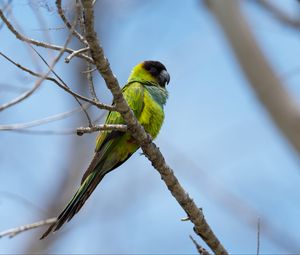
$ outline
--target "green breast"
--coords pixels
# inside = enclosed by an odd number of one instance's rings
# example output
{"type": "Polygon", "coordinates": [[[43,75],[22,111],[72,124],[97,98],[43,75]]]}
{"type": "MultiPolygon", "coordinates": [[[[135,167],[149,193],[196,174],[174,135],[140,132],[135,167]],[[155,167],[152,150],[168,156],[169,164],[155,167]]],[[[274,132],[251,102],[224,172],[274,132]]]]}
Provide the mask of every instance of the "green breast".
{"type": "Polygon", "coordinates": [[[166,90],[155,86],[145,86],[144,93],[144,106],[140,116],[139,121],[143,126],[147,132],[151,135],[153,139],[157,136],[163,123],[164,117],[164,112],[163,108],[166,101],[168,95],[166,90]]]}

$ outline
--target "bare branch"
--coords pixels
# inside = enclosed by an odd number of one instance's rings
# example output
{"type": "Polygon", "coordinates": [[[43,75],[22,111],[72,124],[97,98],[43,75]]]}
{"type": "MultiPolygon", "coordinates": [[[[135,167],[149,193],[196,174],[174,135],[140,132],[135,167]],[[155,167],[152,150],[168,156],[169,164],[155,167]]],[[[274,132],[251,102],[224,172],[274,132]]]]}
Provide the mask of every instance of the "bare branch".
{"type": "MultiPolygon", "coordinates": [[[[32,121],[24,123],[12,124],[0,125],[0,131],[7,131],[24,129],[42,125],[45,124],[59,120],[61,120],[66,118],[74,114],[82,111],[81,107],[78,107],[69,111],[65,112],[50,116],[45,118],[32,121]]],[[[86,109],[90,107],[92,105],[88,103],[87,103],[82,106],[86,109]]]]}
{"type": "MultiPolygon", "coordinates": [[[[63,50],[63,52],[73,53],[74,51],[75,50],[65,47],[63,47],[47,43],[43,42],[28,38],[18,32],[14,27],[6,18],[3,13],[1,9],[0,10],[0,17],[6,25],[11,32],[20,40],[37,46],[46,48],[54,50],[61,51],[63,50]]],[[[79,53],[77,56],[86,60],[92,63],[93,63],[93,60],[85,54],[79,53]]]]}
{"type": "Polygon", "coordinates": [[[43,226],[52,224],[52,223],[56,222],[57,218],[55,217],[56,218],[51,218],[33,223],[29,224],[28,224],[21,226],[15,228],[9,229],[5,231],[0,232],[0,238],[7,236],[10,238],[11,238],[25,231],[29,230],[43,226]]]}
{"type": "Polygon", "coordinates": [[[190,238],[194,244],[196,248],[199,253],[199,254],[204,255],[210,255],[208,251],[203,247],[198,244],[194,238],[190,235],[189,236],[190,238]]]}
{"type": "Polygon", "coordinates": [[[77,50],[72,53],[67,57],[65,58],[65,62],[68,63],[69,63],[72,58],[77,55],[83,52],[85,52],[89,50],[89,47],[85,47],[87,48],[84,48],[77,50]]]}
{"type": "Polygon", "coordinates": [[[300,19],[297,19],[292,17],[285,12],[280,8],[274,4],[275,1],[272,2],[268,0],[256,0],[255,2],[259,4],[261,6],[266,10],[270,12],[277,20],[283,24],[295,29],[300,29],[300,19]]]}
{"type": "MultiPolygon", "coordinates": [[[[73,113],[75,113],[76,110],[75,108],[72,113],[72,111],[48,117],[48,118],[43,119],[30,122],[21,124],[9,125],[0,125],[0,130],[20,133],[30,135],[73,135],[77,134],[78,136],[77,128],[73,128],[54,130],[38,130],[26,129],[31,127],[40,125],[61,119],[65,118],[73,113]]],[[[121,132],[122,130],[121,124],[119,127],[107,127],[103,128],[99,127],[100,130],[118,130],[118,128],[121,132]]],[[[98,121],[103,118],[104,114],[104,112],[98,116],[93,122],[94,124],[98,121]]],[[[89,134],[89,130],[91,127],[86,128],[85,126],[83,134],[84,132],[85,134],[85,128],[89,134]]],[[[77,108],[78,111],[83,110],[80,108],[81,107],[77,108]]],[[[97,129],[98,127],[96,126],[95,125],[95,129],[97,129]]]]}
{"type": "Polygon", "coordinates": [[[86,133],[90,133],[100,131],[108,131],[115,130],[123,132],[125,132],[127,131],[127,127],[126,125],[118,124],[104,124],[102,125],[98,125],[90,127],[83,127],[77,128],[77,135],[81,136],[82,135],[86,133]]]}
{"type": "MultiPolygon", "coordinates": [[[[22,101],[27,98],[34,93],[37,89],[48,76],[51,72],[53,68],[59,60],[63,54],[65,48],[69,42],[71,38],[70,36],[69,36],[66,41],[64,46],[60,52],[59,52],[58,56],[54,59],[52,63],[49,67],[49,69],[47,73],[43,75],[40,75],[40,79],[36,82],[32,89],[24,93],[20,96],[12,100],[11,101],[0,106],[0,111],[4,111],[3,110],[16,104],[21,102],[22,101]]],[[[0,53],[3,57],[5,55],[1,53],[0,53]]]]}
{"type": "MultiPolygon", "coordinates": [[[[73,96],[74,98],[80,106],[84,113],[87,119],[90,126],[92,126],[91,118],[90,117],[88,113],[84,108],[80,100],[75,96],[73,96]]],[[[51,71],[60,82],[68,89],[70,89],[70,88],[56,72],[52,69],[51,71]]],[[[49,64],[47,62],[40,53],[31,46],[32,48],[36,53],[49,68],[49,64]]],[[[79,14],[79,9],[76,10],[78,10],[77,14],[79,14]]],[[[76,19],[75,19],[76,21],[78,20],[76,19]]],[[[75,24],[74,25],[75,27],[75,24]]],[[[70,32],[71,34],[71,31],[70,32]]]]}
{"type": "Polygon", "coordinates": [[[19,103],[24,100],[30,96],[39,88],[42,83],[42,81],[45,79],[41,79],[37,81],[36,81],[34,85],[31,89],[10,101],[4,104],[0,105],[0,112],[10,107],[19,103]]]}
{"type": "MultiPolygon", "coordinates": [[[[62,8],[62,1],[60,0],[56,0],[56,4],[58,11],[58,13],[66,26],[69,30],[70,30],[72,26],[71,25],[67,19],[62,8]]],[[[76,36],[82,43],[86,45],[88,44],[84,37],[77,31],[74,28],[73,32],[74,36],[76,36]]]]}
{"type": "Polygon", "coordinates": [[[87,70],[81,72],[84,74],[85,73],[90,73],[95,71],[98,69],[95,67],[93,68],[91,68],[87,70]]]}
{"type": "Polygon", "coordinates": [[[270,65],[259,47],[249,26],[240,9],[239,1],[235,0],[220,1],[218,0],[207,0],[208,5],[217,18],[225,33],[244,72],[257,96],[269,112],[273,120],[285,135],[293,146],[296,151],[300,154],[300,138],[299,134],[300,128],[300,111],[295,99],[287,90],[284,84],[278,77],[270,65]]]}
{"type": "MultiPolygon", "coordinates": [[[[99,101],[99,100],[96,93],[93,80],[93,76],[92,72],[88,71],[90,72],[86,72],[86,74],[89,86],[89,90],[91,95],[94,100],[99,101]]],[[[87,62],[87,70],[92,70],[92,66],[91,63],[87,62]]]]}
{"type": "Polygon", "coordinates": [[[103,50],[99,45],[96,33],[94,29],[94,15],[92,1],[90,0],[82,0],[82,3],[84,10],[86,38],[89,44],[91,55],[99,72],[104,79],[113,96],[116,107],[127,124],[128,129],[137,142],[140,144],[143,151],[147,158],[151,161],[153,166],[158,170],[162,178],[174,197],[185,211],[194,225],[195,232],[199,235],[216,254],[228,254],[218,239],[215,235],[206,221],[202,212],[198,208],[194,202],[182,187],[175,176],[172,169],[167,164],[163,156],[154,143],[152,143],[151,137],[145,131],[143,127],[139,124],[132,111],[127,104],[123,96],[117,80],[110,68],[107,58],[105,58],[103,50]]]}
{"type": "MultiPolygon", "coordinates": [[[[8,0],[6,4],[2,7],[2,10],[3,12],[7,10],[6,9],[10,8],[9,9],[8,13],[9,12],[11,11],[10,5],[11,7],[12,0],[8,0]]],[[[5,23],[3,22],[1,23],[0,24],[0,31],[5,23]]]]}
{"type": "Polygon", "coordinates": [[[260,227],[261,229],[260,222],[260,217],[258,217],[257,220],[257,250],[256,254],[259,255],[260,251],[260,227]]]}
{"type": "MultiPolygon", "coordinates": [[[[111,111],[116,111],[115,107],[98,102],[94,101],[94,100],[83,96],[73,91],[68,87],[67,87],[54,78],[50,77],[45,77],[45,80],[49,80],[49,81],[53,82],[68,93],[82,100],[90,103],[101,109],[103,109],[111,111]]],[[[7,59],[7,60],[13,64],[17,67],[33,76],[40,77],[40,78],[44,75],[35,72],[17,63],[7,56],[1,52],[0,51],[0,55],[7,59]]]]}

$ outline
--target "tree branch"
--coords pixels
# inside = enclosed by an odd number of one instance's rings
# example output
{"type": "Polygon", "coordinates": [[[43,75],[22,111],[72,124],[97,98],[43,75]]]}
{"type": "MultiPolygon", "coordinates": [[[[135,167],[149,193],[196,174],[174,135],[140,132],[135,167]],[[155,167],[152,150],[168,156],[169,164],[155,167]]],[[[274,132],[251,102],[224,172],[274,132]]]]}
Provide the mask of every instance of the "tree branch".
{"type": "Polygon", "coordinates": [[[113,96],[116,108],[121,114],[127,124],[128,130],[140,145],[147,158],[151,161],[153,166],[157,169],[172,194],[184,210],[185,210],[194,226],[195,231],[216,254],[227,254],[227,252],[213,232],[204,218],[203,214],[182,187],[175,176],[172,169],[167,165],[163,156],[154,143],[152,143],[151,137],[145,131],[143,127],[139,124],[132,111],[127,104],[123,96],[117,80],[113,74],[108,61],[104,54],[103,50],[99,44],[96,33],[94,29],[94,14],[92,2],[91,0],[82,0],[82,4],[84,9],[84,22],[86,35],[86,39],[89,44],[91,54],[98,71],[104,79],[113,96]]]}
{"type": "MultiPolygon", "coordinates": [[[[3,13],[1,9],[0,10],[0,17],[6,25],[11,32],[20,40],[37,46],[46,48],[59,51],[67,52],[72,54],[75,50],[71,49],[66,47],[66,48],[59,46],[43,42],[28,38],[25,36],[19,33],[14,27],[6,18],[3,13]]],[[[93,63],[93,60],[85,54],[79,53],[77,56],[86,60],[92,63],[93,63]]]]}
{"type": "Polygon", "coordinates": [[[51,218],[33,223],[24,225],[14,228],[9,229],[5,231],[0,232],[0,238],[7,236],[11,238],[25,231],[29,230],[43,226],[52,224],[52,223],[56,222],[57,218],[55,217],[53,218],[51,218]]]}
{"type": "Polygon", "coordinates": [[[190,234],[189,236],[196,248],[200,255],[209,255],[208,251],[197,243],[197,242],[190,234]]]}
{"type": "Polygon", "coordinates": [[[125,132],[127,131],[127,127],[126,125],[118,124],[101,124],[103,125],[99,125],[88,127],[83,127],[77,128],[77,135],[81,136],[82,135],[86,133],[90,133],[100,131],[108,131],[115,130],[123,132],[125,132]]]}
{"type": "Polygon", "coordinates": [[[297,19],[292,17],[285,12],[274,4],[275,1],[272,2],[268,0],[255,0],[256,4],[257,3],[267,11],[271,13],[277,20],[283,24],[298,30],[300,29],[300,19],[297,19]]]}
{"type": "MultiPolygon", "coordinates": [[[[49,70],[44,74],[43,75],[39,75],[40,79],[38,79],[32,89],[24,93],[20,96],[12,100],[11,101],[0,106],[0,112],[22,101],[27,98],[34,93],[48,76],[52,71],[54,67],[62,56],[64,52],[72,37],[72,34],[70,33],[66,40],[65,44],[64,45],[61,49],[58,55],[53,59],[52,64],[48,66],[49,70]]],[[[8,59],[4,54],[0,53],[3,56],[7,59],[8,59]]],[[[75,27],[75,22],[74,25],[75,27]]],[[[1,9],[0,11],[1,13],[1,9]]]]}
{"type": "Polygon", "coordinates": [[[235,0],[220,1],[218,0],[207,0],[207,3],[211,10],[218,20],[224,31],[241,66],[244,73],[248,79],[251,86],[259,99],[269,112],[273,120],[285,135],[296,151],[300,154],[300,138],[299,134],[300,130],[300,115],[299,108],[294,98],[287,90],[270,65],[259,47],[249,26],[240,9],[239,1],[235,0]]]}
{"type": "MultiPolygon", "coordinates": [[[[25,129],[37,126],[64,119],[74,114],[82,111],[82,109],[80,106],[69,111],[64,112],[50,116],[41,119],[35,120],[28,122],[24,123],[8,124],[0,125],[0,131],[8,131],[25,129]]],[[[88,109],[91,105],[92,104],[86,103],[83,106],[83,108],[88,109]]]]}
{"type": "MultiPolygon", "coordinates": [[[[114,111],[116,110],[114,106],[107,105],[94,100],[83,96],[73,91],[68,87],[62,84],[57,80],[54,78],[46,76],[45,79],[55,83],[57,85],[68,93],[77,98],[90,103],[101,109],[109,110],[110,111],[114,111]]],[[[18,63],[17,63],[7,56],[1,52],[0,51],[0,56],[2,56],[17,67],[33,76],[40,77],[44,76],[43,75],[35,72],[25,67],[18,63]]]]}
{"type": "MultiPolygon", "coordinates": [[[[62,20],[68,29],[70,30],[72,26],[71,25],[69,21],[67,19],[62,8],[62,1],[60,0],[56,0],[56,4],[58,13],[60,16],[62,20]]],[[[87,45],[87,41],[85,39],[79,32],[74,29],[73,32],[74,36],[76,36],[79,40],[80,41],[85,45],[87,45]]]]}

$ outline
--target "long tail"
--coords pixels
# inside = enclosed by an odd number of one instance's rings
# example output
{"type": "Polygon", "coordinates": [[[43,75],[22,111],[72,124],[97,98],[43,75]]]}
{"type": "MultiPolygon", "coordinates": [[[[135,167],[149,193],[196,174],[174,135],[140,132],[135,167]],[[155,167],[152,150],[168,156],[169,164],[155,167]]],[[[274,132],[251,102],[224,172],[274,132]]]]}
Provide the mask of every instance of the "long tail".
{"type": "Polygon", "coordinates": [[[75,214],[79,211],[89,197],[103,178],[105,174],[94,171],[95,172],[92,172],[88,175],[66,207],[58,217],[56,222],[51,225],[47,230],[41,237],[40,239],[44,239],[45,237],[49,235],[49,233],[56,231],[61,228],[61,227],[66,221],[70,221],[75,214]]]}

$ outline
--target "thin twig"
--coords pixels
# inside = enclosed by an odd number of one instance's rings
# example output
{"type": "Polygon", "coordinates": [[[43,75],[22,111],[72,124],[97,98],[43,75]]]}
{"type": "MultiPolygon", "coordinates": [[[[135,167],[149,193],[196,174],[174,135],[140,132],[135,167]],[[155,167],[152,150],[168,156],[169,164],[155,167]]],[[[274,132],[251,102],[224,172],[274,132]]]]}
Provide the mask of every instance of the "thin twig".
{"type": "MultiPolygon", "coordinates": [[[[91,119],[87,111],[83,106],[83,105],[79,99],[75,96],[73,96],[74,98],[80,106],[84,113],[87,119],[90,126],[92,125],[91,119]]],[[[65,87],[69,89],[70,89],[70,88],[56,72],[52,69],[51,71],[55,76],[64,86],[65,87]]],[[[49,68],[49,64],[47,62],[39,52],[31,46],[32,48],[35,52],[42,60],[49,68]]]]}
{"type": "MultiPolygon", "coordinates": [[[[77,134],[77,128],[73,128],[54,130],[38,130],[26,129],[27,127],[25,128],[17,129],[10,129],[7,131],[19,133],[27,135],[72,135],[77,134]]],[[[94,123],[98,122],[98,121],[104,117],[104,113],[106,112],[102,112],[93,122],[94,123]]],[[[103,129],[106,130],[110,128],[108,128],[103,129]]],[[[113,131],[116,128],[112,128],[113,131]]],[[[40,121],[41,120],[37,120],[36,122],[40,121]]],[[[81,110],[81,108],[77,108],[80,110],[81,110]]],[[[2,126],[3,127],[5,128],[5,125],[2,126]]],[[[59,114],[56,116],[59,117],[59,114]]],[[[51,118],[50,116],[49,120],[51,118]]],[[[123,128],[119,129],[122,130],[122,129],[123,128]]],[[[53,120],[54,122],[54,117],[53,120]]]]}
{"type": "Polygon", "coordinates": [[[42,83],[42,81],[45,79],[41,79],[37,80],[32,88],[24,93],[8,102],[1,105],[0,106],[0,112],[10,107],[19,103],[24,100],[30,96],[39,88],[42,83]]]}
{"type": "Polygon", "coordinates": [[[82,48],[78,50],[75,51],[65,58],[65,62],[68,63],[69,63],[72,58],[81,53],[85,52],[89,50],[89,47],[85,47],[87,48],[82,48]]]}
{"type": "MultiPolygon", "coordinates": [[[[74,31],[77,24],[78,18],[80,14],[81,10],[80,11],[80,6],[77,1],[76,4],[76,15],[73,23],[70,29],[69,29],[72,36],[74,31]]],[[[84,113],[88,121],[90,127],[91,125],[92,127],[92,122],[90,117],[87,111],[83,106],[83,105],[79,99],[75,96],[74,97],[74,98],[80,106],[84,113]]],[[[54,70],[52,68],[52,72],[57,78],[66,88],[70,89],[70,88],[54,70]]],[[[38,55],[47,66],[49,66],[49,65],[45,59],[43,58],[41,54],[30,45],[32,48],[38,55]]],[[[77,54],[79,54],[78,52],[77,54]]]]}
{"type": "Polygon", "coordinates": [[[260,251],[260,227],[261,229],[260,222],[260,217],[258,217],[257,220],[257,250],[256,254],[259,255],[260,251]]]}
{"type": "Polygon", "coordinates": [[[295,98],[286,88],[287,86],[280,79],[265,57],[257,42],[248,22],[242,12],[239,1],[235,0],[220,1],[218,0],[207,0],[208,5],[218,20],[224,31],[239,63],[245,75],[249,81],[249,83],[264,107],[268,110],[274,122],[280,129],[300,156],[300,138],[299,134],[300,126],[300,115],[299,104],[295,98]]]}
{"type": "Polygon", "coordinates": [[[205,219],[203,214],[186,192],[178,181],[174,174],[172,169],[168,166],[158,147],[152,142],[150,135],[146,133],[143,127],[139,124],[132,111],[129,107],[124,98],[116,78],[113,74],[108,61],[104,54],[103,50],[98,42],[97,36],[94,27],[94,13],[92,1],[88,0],[82,0],[82,3],[84,10],[86,38],[90,47],[91,55],[98,70],[98,71],[104,79],[113,96],[116,107],[121,114],[127,125],[129,131],[134,138],[140,145],[147,158],[151,161],[153,166],[158,170],[163,180],[174,197],[185,211],[194,225],[195,232],[197,233],[216,254],[228,254],[227,252],[213,232],[205,219]]]}
{"type": "Polygon", "coordinates": [[[76,128],[65,128],[67,129],[51,130],[39,130],[33,129],[35,130],[29,129],[22,129],[10,130],[10,132],[19,133],[23,135],[47,135],[45,136],[52,135],[76,135],[77,133],[76,128]]]}
{"type": "Polygon", "coordinates": [[[51,218],[33,223],[29,224],[28,224],[14,228],[9,229],[5,231],[0,232],[0,238],[7,236],[10,238],[11,238],[25,231],[29,230],[43,226],[52,224],[52,223],[56,222],[57,218],[55,217],[56,218],[51,218]]]}
{"type": "MultiPolygon", "coordinates": [[[[77,108],[61,113],[44,118],[28,122],[24,123],[10,124],[0,125],[0,131],[4,131],[19,130],[33,127],[42,125],[59,120],[65,119],[66,118],[74,114],[82,111],[81,107],[77,107],[77,108]]],[[[86,103],[82,106],[86,109],[90,107],[91,105],[90,103],[86,103]]]]}
{"type": "Polygon", "coordinates": [[[126,125],[118,124],[101,124],[103,125],[98,125],[90,127],[83,127],[77,128],[77,135],[81,136],[82,135],[86,133],[90,133],[100,131],[108,131],[115,130],[123,132],[125,132],[127,131],[127,127],[126,125]]]}
{"type": "MultiPolygon", "coordinates": [[[[98,102],[96,102],[92,99],[85,97],[73,91],[69,88],[60,83],[59,81],[54,78],[50,77],[46,77],[45,79],[55,83],[57,85],[68,93],[82,100],[90,103],[101,109],[103,109],[111,111],[116,111],[115,107],[98,102]]],[[[6,55],[1,52],[0,53],[1,57],[2,56],[17,67],[33,76],[40,77],[42,77],[42,74],[37,73],[29,69],[14,61],[6,55]]]]}
{"type": "Polygon", "coordinates": [[[210,255],[209,253],[205,248],[198,244],[196,240],[190,235],[189,236],[190,238],[194,244],[196,248],[199,253],[199,254],[204,255],[210,255]]]}
{"type": "Polygon", "coordinates": [[[300,19],[291,17],[291,16],[284,11],[279,7],[274,4],[277,1],[261,0],[256,0],[255,2],[257,3],[266,10],[270,12],[277,20],[283,24],[295,29],[299,30],[300,28],[300,19]]]}
{"type": "MultiPolygon", "coordinates": [[[[94,84],[93,80],[93,76],[92,72],[86,72],[86,74],[89,86],[89,90],[92,97],[95,101],[99,101],[99,100],[96,93],[94,84]]],[[[87,70],[91,70],[92,69],[91,67],[91,63],[87,62],[87,70]]]]}
{"type": "Polygon", "coordinates": [[[90,73],[95,71],[98,69],[95,67],[93,68],[91,68],[87,70],[81,72],[82,74],[89,73],[90,71],[90,73]]]}
{"type": "MultiPolygon", "coordinates": [[[[12,2],[12,0],[8,0],[7,2],[2,9],[3,12],[7,10],[5,9],[8,9],[10,6],[12,2]]],[[[3,21],[0,25],[0,30],[1,30],[5,23],[3,21]]],[[[10,13],[11,12],[11,8],[7,11],[10,13]]]]}
{"type": "MultiPolygon", "coordinates": [[[[64,10],[62,8],[62,1],[60,0],[56,0],[56,4],[58,11],[58,13],[66,26],[69,30],[70,30],[72,26],[71,25],[67,19],[64,13],[64,10]]],[[[83,44],[88,45],[86,40],[85,39],[79,32],[74,29],[73,32],[74,36],[76,36],[83,44]]]]}
{"type": "MultiPolygon", "coordinates": [[[[32,89],[24,93],[20,96],[12,100],[11,101],[0,106],[0,112],[14,105],[19,103],[30,96],[31,95],[37,90],[42,83],[48,76],[51,72],[53,68],[59,60],[63,54],[64,52],[65,47],[67,46],[71,39],[71,36],[69,36],[66,41],[63,48],[62,49],[59,53],[57,57],[53,60],[51,65],[47,66],[49,67],[49,70],[43,75],[41,75],[40,79],[36,81],[36,82],[32,89]]],[[[1,53],[2,57],[3,56],[5,55],[1,53]]]]}
{"type": "MultiPolygon", "coordinates": [[[[0,10],[0,17],[6,25],[11,32],[20,40],[37,46],[46,48],[54,50],[61,51],[63,50],[63,52],[73,53],[75,51],[72,49],[63,47],[56,45],[51,44],[44,42],[39,41],[32,39],[29,38],[19,33],[14,27],[6,18],[3,13],[1,9],[0,10]]],[[[92,63],[93,63],[93,60],[91,58],[84,54],[81,53],[77,55],[77,56],[86,60],[92,63]]]]}

